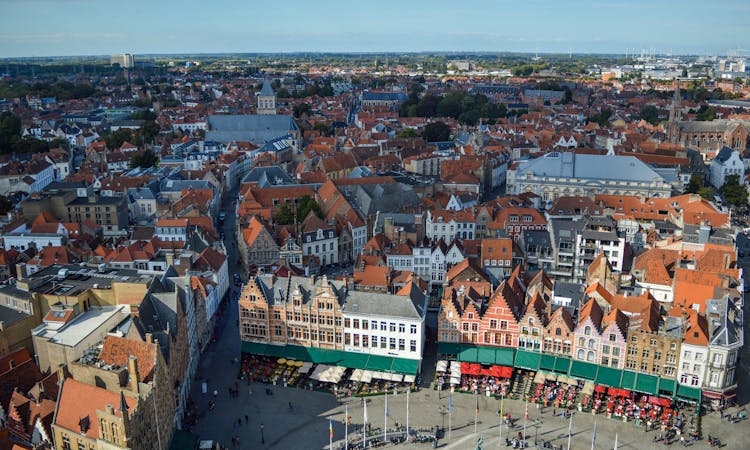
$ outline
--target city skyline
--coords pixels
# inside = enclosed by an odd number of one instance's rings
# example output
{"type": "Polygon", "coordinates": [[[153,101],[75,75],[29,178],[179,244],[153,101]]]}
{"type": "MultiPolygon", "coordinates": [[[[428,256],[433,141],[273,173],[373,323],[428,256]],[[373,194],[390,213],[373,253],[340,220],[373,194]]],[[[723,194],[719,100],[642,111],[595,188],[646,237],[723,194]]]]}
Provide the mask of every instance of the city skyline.
{"type": "Polygon", "coordinates": [[[279,6],[235,5],[225,0],[214,2],[207,9],[205,4],[190,1],[149,3],[139,0],[129,3],[125,11],[121,5],[110,1],[74,0],[59,1],[35,0],[30,1],[4,0],[4,15],[0,20],[0,57],[98,55],[127,52],[139,54],[340,52],[344,53],[445,51],[450,52],[607,53],[613,54],[640,53],[644,50],[667,54],[723,54],[732,49],[750,48],[748,38],[742,32],[750,14],[750,4],[737,0],[729,0],[719,9],[705,9],[704,4],[693,0],[681,2],[679,10],[669,1],[641,1],[607,3],[577,0],[564,4],[541,0],[518,3],[475,0],[456,5],[445,1],[402,3],[387,0],[380,3],[377,10],[356,8],[337,0],[320,1],[313,7],[306,3],[291,1],[279,6]]]}

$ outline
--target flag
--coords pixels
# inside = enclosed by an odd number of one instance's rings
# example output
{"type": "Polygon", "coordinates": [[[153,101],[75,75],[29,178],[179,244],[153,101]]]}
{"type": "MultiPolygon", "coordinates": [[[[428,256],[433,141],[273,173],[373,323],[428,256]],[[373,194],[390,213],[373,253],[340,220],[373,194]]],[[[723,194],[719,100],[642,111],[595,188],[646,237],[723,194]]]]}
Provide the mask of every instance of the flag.
{"type": "Polygon", "coordinates": [[[332,439],[333,439],[334,435],[332,425],[332,421],[333,420],[329,419],[329,438],[332,439]]]}
{"type": "Polygon", "coordinates": [[[596,439],[597,425],[596,421],[595,420],[594,426],[592,442],[592,450],[594,449],[596,439]]]}
{"type": "Polygon", "coordinates": [[[448,406],[448,410],[450,414],[452,411],[452,394],[453,393],[449,394],[448,406]]]}
{"type": "Polygon", "coordinates": [[[527,421],[529,416],[528,411],[528,401],[527,399],[525,406],[525,412],[524,417],[527,421]]]}

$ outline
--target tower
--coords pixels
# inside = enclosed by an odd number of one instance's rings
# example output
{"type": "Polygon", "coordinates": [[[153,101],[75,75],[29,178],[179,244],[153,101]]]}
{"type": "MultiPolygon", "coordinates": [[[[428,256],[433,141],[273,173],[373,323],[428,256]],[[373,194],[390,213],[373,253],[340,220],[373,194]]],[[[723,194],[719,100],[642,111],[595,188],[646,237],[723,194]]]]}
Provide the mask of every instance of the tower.
{"type": "Polygon", "coordinates": [[[668,138],[671,143],[678,143],[679,137],[679,123],[682,117],[682,107],[680,90],[679,85],[679,79],[675,79],[675,87],[673,100],[669,110],[669,120],[667,128],[667,134],[668,138]]]}
{"type": "Polygon", "coordinates": [[[265,79],[261,90],[257,97],[257,113],[260,115],[277,115],[276,106],[276,97],[268,79],[265,79]]]}

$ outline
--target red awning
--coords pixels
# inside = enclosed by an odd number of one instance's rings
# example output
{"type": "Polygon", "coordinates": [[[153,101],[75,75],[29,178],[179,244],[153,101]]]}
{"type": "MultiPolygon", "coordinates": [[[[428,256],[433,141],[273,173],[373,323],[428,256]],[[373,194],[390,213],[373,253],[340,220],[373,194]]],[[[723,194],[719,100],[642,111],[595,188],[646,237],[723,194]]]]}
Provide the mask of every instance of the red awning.
{"type": "Polygon", "coordinates": [[[513,368],[511,367],[503,366],[502,368],[502,372],[500,376],[504,378],[512,378],[513,372],[513,368]]]}
{"type": "Polygon", "coordinates": [[[723,398],[723,395],[721,393],[717,393],[708,391],[703,391],[703,396],[713,399],[719,399],[723,398]]]}
{"type": "Polygon", "coordinates": [[[631,393],[630,392],[629,390],[623,389],[619,389],[619,395],[622,397],[629,397],[631,393]]]}
{"type": "Polygon", "coordinates": [[[607,392],[608,395],[613,396],[618,396],[619,392],[619,389],[612,387],[610,387],[607,392]]]}
{"type": "Polygon", "coordinates": [[[669,407],[671,404],[671,400],[665,398],[661,398],[653,396],[649,396],[649,402],[652,404],[659,405],[665,407],[669,407]]]}
{"type": "Polygon", "coordinates": [[[601,385],[597,385],[594,390],[598,393],[605,393],[607,390],[606,386],[601,385]]]}

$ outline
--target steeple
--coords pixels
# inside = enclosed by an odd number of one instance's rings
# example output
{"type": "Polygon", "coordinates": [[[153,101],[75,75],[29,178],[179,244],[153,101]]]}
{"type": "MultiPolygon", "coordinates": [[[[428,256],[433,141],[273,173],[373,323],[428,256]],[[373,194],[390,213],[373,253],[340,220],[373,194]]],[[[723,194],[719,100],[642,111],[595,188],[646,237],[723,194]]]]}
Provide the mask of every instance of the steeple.
{"type": "Polygon", "coordinates": [[[667,132],[668,138],[671,143],[677,143],[679,139],[679,127],[678,122],[680,122],[682,118],[682,107],[681,96],[678,78],[675,78],[675,84],[674,95],[672,103],[669,109],[669,121],[667,127],[667,132]]]}
{"type": "Polygon", "coordinates": [[[260,92],[257,97],[257,113],[260,115],[273,115],[277,114],[276,107],[276,96],[268,79],[266,78],[260,92]]]}

